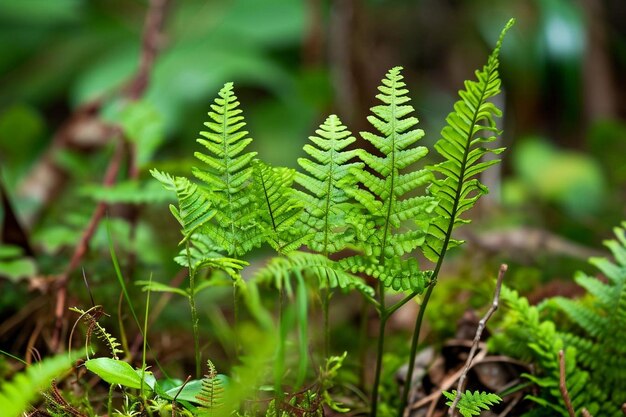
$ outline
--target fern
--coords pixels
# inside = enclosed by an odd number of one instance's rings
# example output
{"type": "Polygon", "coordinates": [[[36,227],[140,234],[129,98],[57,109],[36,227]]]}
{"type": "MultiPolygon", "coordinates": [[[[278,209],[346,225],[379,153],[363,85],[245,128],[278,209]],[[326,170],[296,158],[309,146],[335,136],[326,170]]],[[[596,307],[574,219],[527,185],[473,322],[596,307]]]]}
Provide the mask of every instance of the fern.
{"type": "Polygon", "coordinates": [[[109,333],[106,330],[98,321],[103,314],[102,306],[97,305],[85,311],[75,307],[68,309],[81,315],[79,317],[74,325],[70,334],[70,342],[72,338],[71,337],[78,322],[82,320],[86,323],[87,327],[85,346],[86,357],[89,359],[89,348],[92,335],[95,333],[97,338],[105,343],[109,350],[111,355],[115,359],[119,359],[118,354],[122,354],[123,352],[120,348],[121,344],[109,333]]]}
{"type": "Polygon", "coordinates": [[[578,274],[575,280],[580,285],[585,288],[592,299],[592,303],[584,303],[578,300],[556,298],[556,303],[583,332],[576,334],[563,334],[565,342],[577,348],[580,363],[589,371],[592,383],[607,394],[608,400],[615,410],[626,401],[626,236],[623,228],[615,228],[615,234],[618,239],[605,242],[613,254],[616,264],[604,258],[592,258],[590,262],[600,270],[607,279],[606,283],[582,273],[578,274]]]}
{"type": "Polygon", "coordinates": [[[217,409],[218,410],[224,406],[224,388],[222,379],[220,378],[212,361],[207,360],[208,372],[201,381],[201,390],[195,397],[201,406],[198,407],[199,415],[213,415],[217,409]]]}
{"type": "Polygon", "coordinates": [[[154,169],[150,171],[153,177],[157,179],[166,189],[176,193],[179,204],[178,209],[174,205],[170,205],[170,211],[182,227],[181,232],[183,235],[183,239],[180,244],[186,242],[197,231],[209,222],[216,213],[216,210],[211,208],[211,199],[207,192],[197,186],[184,177],[175,177],[163,172],[154,169]]]}
{"type": "Polygon", "coordinates": [[[599,406],[606,398],[605,394],[589,384],[589,374],[577,366],[577,354],[575,348],[565,346],[562,335],[558,334],[552,321],[541,319],[538,307],[530,306],[527,299],[518,295],[516,291],[503,287],[501,297],[508,310],[502,323],[503,332],[493,336],[490,341],[492,349],[502,352],[514,357],[533,362],[539,367],[537,373],[525,376],[540,387],[541,391],[539,395],[529,395],[527,398],[549,409],[551,413],[555,412],[564,417],[568,416],[559,388],[559,381],[560,375],[558,353],[561,349],[565,350],[567,381],[567,386],[574,409],[578,411],[585,407],[593,415],[598,415],[599,406]]]}
{"type": "Polygon", "coordinates": [[[278,253],[285,253],[297,249],[307,240],[307,235],[302,233],[302,229],[298,223],[302,210],[302,205],[295,197],[293,190],[291,186],[294,180],[295,173],[293,169],[272,167],[258,160],[254,160],[253,167],[256,195],[256,202],[264,207],[260,211],[258,222],[265,233],[265,238],[278,253]]]}
{"type": "Polygon", "coordinates": [[[363,166],[358,162],[348,162],[356,157],[356,150],[344,150],[356,140],[336,115],[330,115],[316,132],[318,136],[308,137],[314,145],[308,144],[304,146],[304,151],[313,159],[301,158],[297,160],[299,164],[307,173],[297,172],[296,181],[304,190],[297,192],[298,198],[302,201],[304,208],[304,222],[307,227],[306,234],[312,234],[311,240],[307,243],[313,250],[325,254],[338,252],[347,246],[352,240],[347,223],[346,212],[351,206],[346,190],[355,184],[349,170],[363,166]]]}
{"type": "Polygon", "coordinates": [[[0,387],[0,409],[3,417],[16,417],[21,416],[38,394],[42,392],[46,387],[50,385],[53,379],[59,376],[71,367],[75,358],[67,355],[59,355],[54,357],[45,359],[40,363],[29,366],[25,371],[19,373],[10,381],[3,381],[0,387]]]}
{"type": "Polygon", "coordinates": [[[195,152],[195,156],[203,163],[202,168],[194,167],[193,174],[207,185],[211,193],[211,200],[217,211],[212,221],[206,224],[206,233],[211,239],[231,256],[240,256],[262,243],[262,236],[254,222],[255,204],[250,191],[252,172],[251,162],[257,152],[243,152],[253,139],[247,137],[248,132],[242,129],[246,124],[233,89],[233,83],[226,83],[219,92],[219,96],[211,106],[212,111],[208,113],[211,121],[204,123],[209,130],[199,133],[204,138],[197,141],[206,148],[207,153],[195,152]]]}
{"type": "Polygon", "coordinates": [[[431,261],[440,263],[447,249],[462,243],[451,237],[454,227],[470,221],[462,217],[463,213],[474,206],[479,198],[489,191],[475,176],[497,163],[498,159],[480,161],[488,153],[500,154],[505,148],[487,149],[484,145],[496,140],[497,131],[495,117],[501,116],[501,111],[489,100],[500,93],[500,81],[498,71],[499,64],[498,57],[504,36],[515,20],[510,20],[503,30],[494,50],[482,70],[476,72],[477,81],[465,81],[465,89],[459,92],[461,99],[455,103],[454,110],[446,118],[447,124],[441,132],[442,137],[435,145],[436,150],[445,160],[431,167],[433,171],[440,173],[443,177],[432,184],[429,191],[439,203],[436,209],[437,217],[431,225],[424,249],[424,253],[431,261]]]}
{"type": "MultiPolygon", "coordinates": [[[[471,391],[462,392],[460,399],[456,405],[456,406],[463,417],[468,417],[480,415],[483,410],[489,410],[491,406],[499,403],[503,400],[496,394],[477,391],[473,393],[471,391]]],[[[449,401],[445,404],[451,407],[457,394],[456,390],[449,392],[444,391],[443,394],[449,401]]]]}
{"type": "Polygon", "coordinates": [[[319,280],[320,287],[340,288],[344,290],[353,288],[358,290],[366,296],[374,296],[374,290],[362,281],[362,279],[344,271],[342,267],[333,261],[322,255],[295,251],[285,255],[285,256],[272,258],[266,266],[255,273],[255,280],[258,282],[272,282],[279,289],[284,288],[288,294],[293,294],[290,278],[293,273],[297,271],[302,272],[309,272],[316,276],[319,280]]]}
{"type": "Polygon", "coordinates": [[[225,257],[219,252],[220,248],[216,246],[209,236],[199,233],[195,233],[189,239],[189,249],[183,248],[174,259],[179,265],[192,268],[195,270],[199,270],[203,268],[216,269],[224,271],[234,280],[240,279],[239,271],[250,264],[248,262],[234,258],[225,257]]]}
{"type": "Polygon", "coordinates": [[[389,71],[378,88],[381,93],[376,96],[384,104],[373,107],[368,120],[380,134],[361,132],[362,137],[368,141],[380,152],[381,156],[372,154],[362,149],[357,151],[359,157],[369,169],[354,168],[350,171],[364,187],[345,190],[361,204],[365,220],[353,219],[360,233],[360,239],[368,256],[372,257],[372,262],[383,264],[385,258],[390,259],[404,255],[422,244],[426,235],[427,219],[436,206],[435,198],[422,196],[412,197],[406,196],[420,187],[429,184],[434,178],[429,170],[416,170],[405,172],[407,168],[421,159],[428,153],[427,148],[413,146],[425,133],[420,129],[412,129],[419,121],[414,117],[407,117],[413,111],[413,107],[407,104],[409,100],[401,72],[401,67],[395,67],[389,71]],[[416,222],[419,227],[401,230],[401,225],[410,220],[416,222]]]}

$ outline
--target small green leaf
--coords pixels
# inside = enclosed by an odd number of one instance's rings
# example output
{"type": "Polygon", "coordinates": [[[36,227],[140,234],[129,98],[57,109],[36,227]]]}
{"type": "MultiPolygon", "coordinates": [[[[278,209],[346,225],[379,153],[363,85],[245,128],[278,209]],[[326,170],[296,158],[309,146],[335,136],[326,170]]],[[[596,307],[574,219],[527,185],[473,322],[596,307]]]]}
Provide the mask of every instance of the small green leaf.
{"type": "Polygon", "coordinates": [[[105,381],[111,384],[118,384],[126,387],[139,389],[141,386],[141,378],[133,368],[127,363],[122,361],[109,358],[97,358],[86,361],[85,364],[86,368],[97,375],[105,381]]]}
{"type": "Polygon", "coordinates": [[[159,282],[151,281],[140,280],[135,282],[136,285],[142,286],[142,291],[162,292],[182,295],[184,297],[189,297],[188,293],[184,290],[179,288],[170,286],[159,282]]]}

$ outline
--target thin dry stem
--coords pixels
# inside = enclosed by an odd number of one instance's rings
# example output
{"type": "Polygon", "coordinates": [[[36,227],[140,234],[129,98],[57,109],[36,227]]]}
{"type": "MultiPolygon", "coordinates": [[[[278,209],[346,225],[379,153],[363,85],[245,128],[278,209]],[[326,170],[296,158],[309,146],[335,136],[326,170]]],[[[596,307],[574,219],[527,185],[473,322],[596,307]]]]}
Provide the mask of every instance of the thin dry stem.
{"type": "MultiPolygon", "coordinates": [[[[87,226],[83,232],[79,242],[75,248],[68,266],[57,282],[57,295],[55,313],[56,323],[52,340],[53,351],[57,349],[59,345],[63,324],[62,320],[64,315],[67,295],[67,286],[70,274],[77,268],[80,262],[87,252],[91,240],[96,231],[97,227],[105,213],[107,204],[103,202],[99,202],[87,226]]],[[[114,184],[123,158],[123,147],[118,145],[105,174],[103,181],[103,186],[110,187],[114,184]]]]}
{"type": "Polygon", "coordinates": [[[471,349],[458,382],[456,396],[449,409],[448,416],[454,417],[456,413],[456,406],[461,398],[461,394],[465,388],[467,376],[477,352],[481,337],[487,322],[498,308],[502,283],[506,272],[509,267],[505,264],[501,264],[496,284],[493,300],[491,306],[485,315],[480,321],[477,328],[473,341],[471,349]]]}

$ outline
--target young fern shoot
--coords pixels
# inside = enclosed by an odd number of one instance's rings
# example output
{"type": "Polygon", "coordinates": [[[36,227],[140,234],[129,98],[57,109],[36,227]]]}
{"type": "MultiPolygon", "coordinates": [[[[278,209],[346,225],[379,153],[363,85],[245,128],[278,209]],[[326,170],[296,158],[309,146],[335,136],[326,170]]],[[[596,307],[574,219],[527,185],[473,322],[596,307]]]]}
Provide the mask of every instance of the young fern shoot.
{"type": "Polygon", "coordinates": [[[487,187],[480,182],[476,176],[498,162],[498,159],[483,161],[482,158],[489,153],[500,154],[505,148],[488,149],[485,145],[495,141],[499,133],[494,119],[501,116],[501,111],[489,100],[500,93],[499,63],[498,56],[505,35],[514,23],[512,18],[503,29],[494,49],[482,70],[476,71],[476,81],[465,81],[465,89],[459,92],[460,100],[455,103],[454,110],[446,119],[447,124],[441,132],[441,138],[435,145],[436,150],[445,160],[431,167],[431,170],[440,174],[429,189],[431,195],[439,202],[435,210],[436,216],[429,229],[423,249],[426,257],[436,264],[432,276],[431,282],[424,297],[416,323],[412,341],[407,379],[402,398],[400,416],[407,402],[420,332],[423,318],[430,296],[436,284],[439,272],[448,249],[463,243],[452,238],[453,230],[460,225],[470,222],[461,215],[474,206],[479,198],[488,192],[487,187]]]}

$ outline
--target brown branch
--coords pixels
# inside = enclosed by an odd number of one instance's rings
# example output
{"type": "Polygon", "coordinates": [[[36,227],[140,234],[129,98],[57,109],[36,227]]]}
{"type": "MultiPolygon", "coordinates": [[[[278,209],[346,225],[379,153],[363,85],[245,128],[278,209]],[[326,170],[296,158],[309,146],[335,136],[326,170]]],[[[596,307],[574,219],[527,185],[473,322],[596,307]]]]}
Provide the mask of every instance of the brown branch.
{"type": "Polygon", "coordinates": [[[458,381],[456,396],[449,409],[448,415],[451,417],[455,416],[456,412],[456,406],[461,398],[461,394],[465,388],[467,376],[479,346],[482,334],[487,322],[498,308],[502,284],[504,276],[508,268],[507,264],[501,264],[496,284],[493,300],[491,306],[485,315],[480,321],[477,328],[470,352],[458,381]]]}
{"type": "MultiPolygon", "coordinates": [[[[56,283],[57,289],[57,298],[55,312],[56,324],[52,339],[52,344],[53,350],[57,349],[59,345],[62,327],[62,320],[64,313],[67,295],[67,286],[70,274],[74,271],[88,250],[89,243],[96,231],[98,225],[105,213],[107,204],[103,202],[99,202],[86,228],[85,228],[78,244],[74,249],[70,262],[63,274],[58,279],[56,283]]],[[[103,186],[108,188],[114,185],[124,154],[124,149],[121,143],[116,148],[115,152],[108,165],[103,181],[103,186]]]]}
{"type": "Polygon", "coordinates": [[[144,29],[142,37],[142,45],[138,70],[134,77],[130,81],[125,89],[125,95],[132,100],[136,100],[142,97],[149,84],[151,73],[162,42],[163,34],[163,29],[169,0],[151,0],[149,6],[144,25],[144,29]]]}
{"type": "Polygon", "coordinates": [[[566,384],[565,354],[562,349],[558,352],[559,364],[559,388],[567,410],[570,417],[575,417],[575,412],[573,408],[566,384]]]}
{"type": "MultiPolygon", "coordinates": [[[[132,101],[139,100],[147,90],[156,59],[163,43],[164,36],[163,32],[169,0],[150,0],[149,7],[146,15],[142,37],[142,44],[138,70],[125,89],[125,95],[132,101]]],[[[127,145],[129,150],[128,167],[129,179],[134,180],[139,179],[139,167],[137,161],[137,154],[136,143],[129,141],[127,145]]],[[[139,216],[139,209],[135,206],[129,205],[127,208],[127,213],[125,217],[130,225],[130,240],[134,241],[136,234],[136,227],[139,216]]],[[[132,250],[129,255],[127,275],[132,276],[136,261],[136,254],[132,250]]]]}
{"type": "MultiPolygon", "coordinates": [[[[142,40],[142,47],[139,60],[139,68],[124,90],[124,94],[131,100],[136,100],[142,97],[147,88],[161,42],[168,0],[151,0],[146,16],[142,40]]],[[[80,242],[75,248],[68,267],[58,280],[58,286],[57,299],[55,311],[56,323],[52,341],[53,350],[56,350],[59,344],[62,327],[62,322],[67,296],[67,284],[71,273],[78,265],[86,253],[91,239],[95,232],[100,221],[105,213],[107,205],[99,201],[88,225],[82,234],[80,242]]],[[[114,185],[124,153],[124,146],[120,143],[117,147],[115,153],[110,162],[103,180],[103,186],[108,187],[114,185]]],[[[128,161],[130,178],[134,179],[138,178],[139,172],[136,161],[136,150],[133,144],[129,144],[129,156],[128,161]]],[[[129,217],[133,226],[133,235],[136,222],[137,214],[134,210],[129,217]]],[[[99,105],[92,110],[96,113],[100,106],[99,105]]]]}
{"type": "Polygon", "coordinates": [[[37,203],[36,208],[21,212],[21,219],[26,229],[31,229],[37,224],[43,207],[55,199],[64,187],[69,177],[65,169],[58,164],[58,155],[66,149],[70,149],[84,153],[103,146],[115,135],[115,127],[99,119],[98,113],[102,105],[102,99],[91,101],[80,106],[67,119],[54,134],[51,143],[18,187],[17,195],[37,203]]]}
{"type": "MultiPolygon", "coordinates": [[[[59,153],[68,148],[84,152],[100,148],[107,143],[116,134],[116,127],[102,121],[99,116],[99,112],[104,102],[120,92],[119,90],[82,104],[73,112],[54,134],[50,145],[18,188],[18,194],[23,197],[37,202],[37,208],[21,213],[23,223],[27,229],[31,229],[37,222],[43,207],[52,201],[64,187],[69,176],[57,162],[59,153]]],[[[165,16],[168,0],[151,0],[146,16],[142,38],[142,47],[139,59],[139,69],[122,90],[122,94],[133,100],[141,98],[147,88],[154,64],[160,47],[165,16]]],[[[131,162],[130,173],[132,178],[136,178],[137,173],[136,164],[131,162]]]]}

